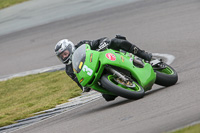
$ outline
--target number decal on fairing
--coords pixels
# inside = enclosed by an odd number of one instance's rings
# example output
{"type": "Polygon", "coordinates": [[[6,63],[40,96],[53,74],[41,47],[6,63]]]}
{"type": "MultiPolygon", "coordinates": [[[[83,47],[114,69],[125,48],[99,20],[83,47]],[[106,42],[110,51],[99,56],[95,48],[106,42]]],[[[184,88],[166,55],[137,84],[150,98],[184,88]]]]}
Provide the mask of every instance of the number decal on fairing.
{"type": "Polygon", "coordinates": [[[87,72],[87,75],[91,76],[93,72],[94,71],[87,66],[85,64],[82,69],[84,72],[87,72]]]}

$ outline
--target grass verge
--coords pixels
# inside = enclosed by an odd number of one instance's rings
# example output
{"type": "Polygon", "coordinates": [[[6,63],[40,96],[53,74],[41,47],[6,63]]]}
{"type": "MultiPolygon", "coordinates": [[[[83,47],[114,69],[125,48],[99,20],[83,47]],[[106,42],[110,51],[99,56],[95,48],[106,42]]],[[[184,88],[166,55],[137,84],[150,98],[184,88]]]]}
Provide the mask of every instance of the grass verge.
{"type": "Polygon", "coordinates": [[[0,82],[0,127],[11,124],[16,123],[17,120],[33,116],[34,114],[35,113],[44,110],[52,108],[59,104],[64,103],[68,101],[68,99],[78,96],[81,94],[81,89],[66,75],[64,71],[56,71],[58,72],[44,73],[22,77],[15,78],[5,81],[0,82]]]}
{"type": "Polygon", "coordinates": [[[200,124],[196,124],[196,125],[186,127],[182,129],[172,132],[170,133],[200,133],[200,124]]]}
{"type": "Polygon", "coordinates": [[[27,0],[0,0],[0,9],[2,9],[16,4],[21,3],[25,1],[29,1],[27,0]]]}

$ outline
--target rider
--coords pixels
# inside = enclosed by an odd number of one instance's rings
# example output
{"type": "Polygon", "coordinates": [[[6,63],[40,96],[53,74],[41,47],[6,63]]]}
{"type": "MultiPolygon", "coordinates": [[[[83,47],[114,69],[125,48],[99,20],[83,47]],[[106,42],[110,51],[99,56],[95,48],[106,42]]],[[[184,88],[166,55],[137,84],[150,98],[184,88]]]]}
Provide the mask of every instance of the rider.
{"type": "MultiPolygon", "coordinates": [[[[90,88],[84,87],[82,87],[73,71],[72,64],[72,60],[71,62],[73,52],[80,46],[84,44],[88,44],[90,45],[92,50],[96,50],[106,44],[109,46],[107,47],[116,50],[122,49],[123,50],[129,52],[142,58],[147,61],[150,61],[152,57],[152,54],[150,53],[145,52],[145,51],[138,48],[138,47],[126,40],[126,37],[120,35],[116,35],[116,37],[110,40],[106,37],[91,41],[92,40],[85,40],[81,41],[76,45],[75,45],[70,41],[67,39],[60,40],[56,45],[55,48],[55,52],[60,61],[66,65],[66,67],[65,69],[68,76],[77,83],[77,85],[81,88],[83,92],[87,92],[90,91],[90,88]]],[[[106,101],[110,101],[115,99],[117,96],[110,95],[106,94],[102,94],[106,101]]]]}

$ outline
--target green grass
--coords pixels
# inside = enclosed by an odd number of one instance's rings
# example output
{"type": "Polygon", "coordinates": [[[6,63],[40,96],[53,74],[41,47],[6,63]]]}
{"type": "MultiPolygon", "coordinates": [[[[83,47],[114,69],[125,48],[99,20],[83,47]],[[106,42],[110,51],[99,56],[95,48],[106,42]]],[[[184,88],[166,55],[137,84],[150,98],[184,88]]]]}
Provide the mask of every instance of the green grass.
{"type": "Polygon", "coordinates": [[[25,1],[29,1],[27,0],[0,0],[0,9],[2,9],[16,4],[21,3],[25,1]]]}
{"type": "Polygon", "coordinates": [[[59,104],[64,103],[68,101],[68,99],[78,96],[81,94],[81,89],[68,77],[64,71],[56,71],[58,72],[45,73],[16,78],[15,78],[5,81],[0,82],[0,127],[3,126],[14,123],[16,123],[16,119],[17,120],[33,116],[34,114],[35,113],[44,110],[52,108],[59,104]]]}
{"type": "Polygon", "coordinates": [[[172,132],[170,133],[200,133],[200,124],[196,124],[196,125],[186,127],[182,129],[172,132]]]}

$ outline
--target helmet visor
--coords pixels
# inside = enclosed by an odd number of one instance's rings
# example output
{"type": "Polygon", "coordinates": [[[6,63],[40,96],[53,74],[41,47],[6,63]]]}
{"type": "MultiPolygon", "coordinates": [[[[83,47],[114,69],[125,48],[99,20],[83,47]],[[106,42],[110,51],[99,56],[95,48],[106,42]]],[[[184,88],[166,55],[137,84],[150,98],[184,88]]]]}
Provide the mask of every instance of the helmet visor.
{"type": "Polygon", "coordinates": [[[69,59],[71,54],[69,50],[67,50],[63,51],[60,55],[59,53],[59,56],[58,56],[60,60],[64,63],[68,62],[69,59]]]}

